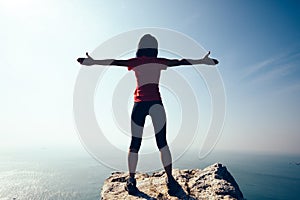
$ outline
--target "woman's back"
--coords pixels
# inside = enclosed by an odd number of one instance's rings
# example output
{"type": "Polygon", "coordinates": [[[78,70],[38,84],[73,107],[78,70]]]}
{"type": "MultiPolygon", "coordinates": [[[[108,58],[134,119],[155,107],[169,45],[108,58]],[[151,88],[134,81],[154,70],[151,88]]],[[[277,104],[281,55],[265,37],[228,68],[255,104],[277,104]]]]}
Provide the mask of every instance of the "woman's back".
{"type": "Polygon", "coordinates": [[[136,80],[137,84],[136,89],[134,95],[134,100],[135,102],[146,101],[161,100],[159,89],[159,82],[161,70],[163,70],[167,69],[167,59],[162,58],[148,57],[139,57],[137,58],[133,58],[129,60],[128,66],[128,70],[133,70],[135,73],[136,80]]]}

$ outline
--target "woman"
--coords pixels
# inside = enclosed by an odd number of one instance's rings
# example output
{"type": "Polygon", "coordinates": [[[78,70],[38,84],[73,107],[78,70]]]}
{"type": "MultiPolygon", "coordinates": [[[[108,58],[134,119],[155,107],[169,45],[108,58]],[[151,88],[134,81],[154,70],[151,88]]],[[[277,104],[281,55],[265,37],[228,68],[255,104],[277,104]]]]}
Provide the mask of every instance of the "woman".
{"type": "Polygon", "coordinates": [[[136,185],[135,175],[138,158],[138,153],[140,148],[145,120],[147,115],[151,116],[155,132],[156,143],[159,149],[163,166],[167,175],[167,181],[168,193],[171,195],[175,195],[180,188],[181,188],[172,175],[172,160],[171,155],[166,138],[166,116],[159,90],[159,81],[161,71],[173,66],[200,64],[214,65],[218,64],[218,60],[209,58],[210,52],[202,59],[182,59],[180,60],[176,59],[158,58],[158,43],[155,37],[149,34],[145,34],[139,41],[136,57],[126,60],[117,60],[111,59],[99,60],[95,60],[86,53],[87,58],[78,58],[77,61],[81,64],[90,66],[91,65],[113,65],[126,67],[130,70],[134,71],[137,83],[137,86],[134,93],[134,104],[131,116],[131,132],[132,136],[128,156],[129,179],[128,180],[125,188],[128,192],[128,193],[133,195],[138,192],[136,185]]]}

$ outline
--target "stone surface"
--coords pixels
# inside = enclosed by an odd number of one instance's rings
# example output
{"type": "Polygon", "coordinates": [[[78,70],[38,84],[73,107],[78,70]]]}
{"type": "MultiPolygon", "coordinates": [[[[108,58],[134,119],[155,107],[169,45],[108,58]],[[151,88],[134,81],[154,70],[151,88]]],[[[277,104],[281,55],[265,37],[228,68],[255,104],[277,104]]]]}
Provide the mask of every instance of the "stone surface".
{"type": "Polygon", "coordinates": [[[124,199],[129,200],[143,199],[172,200],[180,199],[189,200],[207,199],[211,200],[216,199],[235,199],[239,200],[244,199],[238,185],[232,176],[228,171],[225,166],[219,163],[216,163],[202,170],[198,169],[184,169],[186,170],[173,169],[173,174],[178,183],[182,186],[183,190],[174,196],[169,196],[167,192],[166,179],[166,174],[162,171],[153,173],[152,175],[139,173],[136,174],[137,186],[140,191],[136,196],[128,195],[127,191],[124,188],[128,177],[128,173],[118,172],[114,172],[110,177],[106,179],[102,188],[101,195],[101,200],[120,200],[124,199]]]}

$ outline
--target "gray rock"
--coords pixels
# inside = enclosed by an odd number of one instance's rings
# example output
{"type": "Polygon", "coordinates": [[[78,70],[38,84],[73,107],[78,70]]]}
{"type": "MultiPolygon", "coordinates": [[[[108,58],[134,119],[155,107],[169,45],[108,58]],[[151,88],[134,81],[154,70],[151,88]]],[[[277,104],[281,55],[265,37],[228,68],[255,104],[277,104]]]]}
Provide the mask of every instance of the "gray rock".
{"type": "Polygon", "coordinates": [[[120,200],[124,199],[129,200],[143,199],[171,200],[181,199],[186,200],[199,200],[197,199],[206,200],[225,199],[231,200],[235,199],[240,200],[244,199],[242,192],[240,190],[238,185],[232,176],[228,171],[225,166],[219,163],[216,163],[202,170],[198,169],[184,169],[186,170],[173,169],[173,174],[178,183],[182,186],[183,190],[178,192],[175,196],[169,196],[167,192],[166,181],[166,174],[162,171],[153,173],[152,175],[140,173],[136,173],[137,186],[140,191],[136,196],[128,195],[124,188],[128,177],[128,173],[118,172],[114,172],[110,177],[106,179],[102,188],[101,195],[101,200],[120,200]]]}

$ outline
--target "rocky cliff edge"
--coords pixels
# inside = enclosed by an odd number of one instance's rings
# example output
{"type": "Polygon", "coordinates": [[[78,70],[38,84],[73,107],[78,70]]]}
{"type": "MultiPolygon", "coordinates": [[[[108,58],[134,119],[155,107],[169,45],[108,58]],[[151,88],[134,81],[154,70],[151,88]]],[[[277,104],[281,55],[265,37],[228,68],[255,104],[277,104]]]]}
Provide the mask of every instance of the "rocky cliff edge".
{"type": "Polygon", "coordinates": [[[145,199],[150,200],[174,200],[178,199],[189,200],[202,200],[207,199],[212,200],[225,199],[231,200],[235,199],[240,200],[244,199],[242,192],[240,190],[238,185],[225,166],[219,163],[217,163],[202,169],[185,169],[181,170],[177,169],[173,169],[173,174],[175,178],[182,187],[183,190],[178,192],[175,196],[169,196],[167,192],[166,181],[166,175],[163,170],[152,174],[140,173],[136,173],[137,186],[140,191],[136,196],[128,195],[127,191],[124,188],[128,177],[128,173],[120,172],[115,172],[108,178],[105,181],[101,191],[101,200],[124,200],[122,199],[130,200],[145,199]]]}

